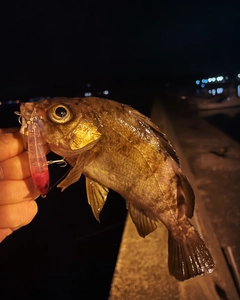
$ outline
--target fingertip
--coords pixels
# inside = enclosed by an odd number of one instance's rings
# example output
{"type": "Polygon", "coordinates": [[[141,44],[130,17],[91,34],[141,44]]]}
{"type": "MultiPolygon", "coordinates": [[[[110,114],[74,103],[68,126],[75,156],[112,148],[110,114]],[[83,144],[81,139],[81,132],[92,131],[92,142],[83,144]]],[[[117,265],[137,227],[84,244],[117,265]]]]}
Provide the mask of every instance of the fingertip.
{"type": "Polygon", "coordinates": [[[33,200],[29,200],[31,201],[26,201],[14,204],[0,206],[0,229],[2,228],[3,229],[10,228],[13,230],[15,230],[30,223],[36,215],[38,210],[37,203],[33,200]]]}
{"type": "Polygon", "coordinates": [[[24,220],[25,224],[23,225],[26,225],[30,223],[36,215],[38,211],[38,207],[36,201],[34,200],[30,200],[27,205],[25,215],[26,215],[25,222],[24,220]]]}
{"type": "Polygon", "coordinates": [[[0,243],[8,236],[11,234],[12,234],[13,230],[10,228],[2,228],[4,229],[0,229],[0,243]]]}

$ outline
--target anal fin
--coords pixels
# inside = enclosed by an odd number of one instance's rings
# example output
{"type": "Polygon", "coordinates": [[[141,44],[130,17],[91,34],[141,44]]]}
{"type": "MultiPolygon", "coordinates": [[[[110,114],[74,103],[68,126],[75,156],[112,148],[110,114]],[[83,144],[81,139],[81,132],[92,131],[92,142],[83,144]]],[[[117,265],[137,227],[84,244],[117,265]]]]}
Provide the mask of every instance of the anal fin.
{"type": "Polygon", "coordinates": [[[138,233],[141,237],[144,237],[152,232],[156,229],[158,225],[158,221],[155,218],[148,215],[144,212],[138,208],[133,204],[129,202],[127,202],[127,207],[130,215],[137,229],[138,233]]]}

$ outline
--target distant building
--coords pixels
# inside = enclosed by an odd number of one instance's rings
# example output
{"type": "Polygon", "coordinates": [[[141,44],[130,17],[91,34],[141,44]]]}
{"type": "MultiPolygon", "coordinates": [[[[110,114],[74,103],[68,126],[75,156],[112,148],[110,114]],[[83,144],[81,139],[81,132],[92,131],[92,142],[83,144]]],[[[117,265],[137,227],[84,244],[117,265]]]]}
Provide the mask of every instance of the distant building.
{"type": "Polygon", "coordinates": [[[222,94],[225,95],[236,95],[240,98],[240,73],[235,76],[235,77],[231,78],[228,76],[221,76],[205,78],[196,80],[195,82],[196,86],[196,94],[201,95],[205,95],[214,96],[222,94]]]}

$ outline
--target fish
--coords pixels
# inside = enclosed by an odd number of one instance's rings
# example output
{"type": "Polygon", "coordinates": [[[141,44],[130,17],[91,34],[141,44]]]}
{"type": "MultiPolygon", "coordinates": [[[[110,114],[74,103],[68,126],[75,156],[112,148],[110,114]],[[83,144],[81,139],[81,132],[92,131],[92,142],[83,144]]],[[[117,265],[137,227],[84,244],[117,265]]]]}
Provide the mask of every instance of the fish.
{"type": "Polygon", "coordinates": [[[182,171],[179,159],[175,150],[165,134],[147,117],[128,105],[111,100],[94,97],[74,98],[55,97],[34,102],[21,103],[20,110],[20,115],[23,121],[20,131],[27,142],[28,124],[34,113],[43,140],[45,141],[53,152],[63,157],[72,167],[68,175],[58,186],[62,191],[85,175],[87,197],[94,216],[100,223],[100,214],[107,200],[109,190],[113,190],[121,195],[126,201],[126,206],[139,235],[143,238],[155,230],[161,221],[168,229],[168,264],[169,274],[179,281],[183,281],[196,276],[211,273],[215,267],[214,261],[207,247],[197,231],[190,222],[194,212],[195,199],[194,192],[188,179],[182,171]]]}

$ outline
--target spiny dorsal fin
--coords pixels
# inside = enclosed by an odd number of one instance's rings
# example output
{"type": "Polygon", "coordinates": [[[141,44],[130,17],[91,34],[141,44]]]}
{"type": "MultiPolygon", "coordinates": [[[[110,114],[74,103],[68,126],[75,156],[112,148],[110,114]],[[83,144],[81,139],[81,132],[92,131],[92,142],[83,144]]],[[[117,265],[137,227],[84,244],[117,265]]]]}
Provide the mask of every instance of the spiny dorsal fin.
{"type": "Polygon", "coordinates": [[[102,209],[107,199],[108,192],[109,192],[108,188],[103,186],[97,182],[93,180],[86,177],[86,188],[88,200],[88,202],[90,205],[92,209],[94,215],[96,219],[100,222],[99,216],[102,209]]]}
{"type": "Polygon", "coordinates": [[[161,132],[157,125],[156,125],[147,117],[136,110],[135,110],[132,112],[138,120],[144,123],[150,127],[159,138],[162,144],[166,150],[169,154],[175,161],[180,167],[180,162],[175,150],[174,149],[167,137],[163,132],[161,132]]]}
{"type": "Polygon", "coordinates": [[[127,207],[131,217],[137,229],[138,233],[141,237],[144,237],[149,234],[156,229],[158,225],[158,221],[154,220],[155,219],[150,217],[152,216],[147,216],[146,213],[138,209],[136,206],[129,202],[127,202],[127,207]]]}

